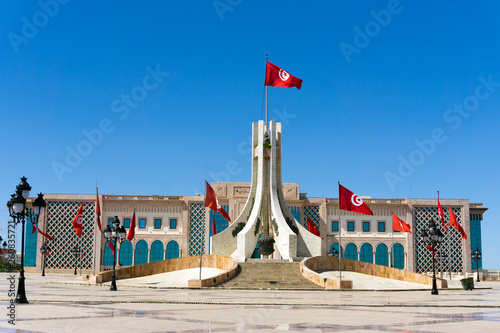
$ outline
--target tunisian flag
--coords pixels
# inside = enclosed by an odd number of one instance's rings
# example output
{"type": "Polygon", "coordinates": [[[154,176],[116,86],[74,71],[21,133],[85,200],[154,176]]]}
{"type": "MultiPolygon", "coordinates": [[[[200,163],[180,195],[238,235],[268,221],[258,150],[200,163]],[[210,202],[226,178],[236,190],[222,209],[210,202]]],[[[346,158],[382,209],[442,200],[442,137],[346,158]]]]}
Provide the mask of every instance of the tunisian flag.
{"type": "Polygon", "coordinates": [[[231,220],[229,216],[219,203],[217,199],[216,195],[214,191],[208,182],[206,182],[206,193],[205,202],[204,206],[212,209],[213,210],[218,211],[224,218],[230,222],[231,222],[231,220]]]}
{"type": "Polygon", "coordinates": [[[75,231],[79,238],[81,236],[82,232],[83,211],[83,203],[81,203],[81,205],[73,221],[73,226],[75,231]]]}
{"type": "Polygon", "coordinates": [[[454,227],[460,232],[463,239],[467,239],[467,236],[464,230],[458,222],[456,216],[450,207],[448,205],[450,217],[449,221],[449,225],[454,227]]]}
{"type": "Polygon", "coordinates": [[[134,237],[135,233],[135,221],[136,219],[135,214],[135,210],[134,210],[132,218],[130,223],[130,227],[128,232],[127,239],[130,241],[132,241],[134,237]]]}
{"type": "Polygon", "coordinates": [[[439,196],[438,198],[438,213],[440,217],[440,219],[446,231],[448,231],[448,229],[444,221],[444,213],[441,206],[439,199],[439,196]]]}
{"type": "Polygon", "coordinates": [[[308,231],[312,233],[317,236],[320,236],[320,233],[316,226],[314,222],[312,222],[308,217],[307,220],[307,227],[308,231]]]}
{"type": "Polygon", "coordinates": [[[364,203],[362,199],[352,192],[344,187],[339,183],[339,208],[345,210],[368,215],[373,215],[373,213],[370,209],[366,203],[364,203]]]}
{"type": "Polygon", "coordinates": [[[411,234],[411,229],[409,225],[397,217],[394,213],[392,213],[393,223],[393,230],[395,230],[403,232],[410,232],[411,234]]]}
{"type": "Polygon", "coordinates": [[[268,86],[274,86],[287,87],[287,88],[291,87],[295,87],[300,90],[303,80],[293,76],[283,69],[269,62],[268,61],[266,66],[265,85],[268,86]]]}

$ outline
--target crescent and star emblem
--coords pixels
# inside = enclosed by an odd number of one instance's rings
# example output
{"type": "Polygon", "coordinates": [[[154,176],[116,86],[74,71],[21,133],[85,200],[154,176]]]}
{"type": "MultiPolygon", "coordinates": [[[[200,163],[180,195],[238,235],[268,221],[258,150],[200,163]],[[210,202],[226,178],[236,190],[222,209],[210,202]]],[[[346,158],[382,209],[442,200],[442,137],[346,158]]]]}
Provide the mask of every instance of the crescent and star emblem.
{"type": "Polygon", "coordinates": [[[351,203],[356,206],[361,206],[363,204],[363,200],[356,195],[354,193],[351,198],[351,203]]]}
{"type": "Polygon", "coordinates": [[[290,76],[290,74],[284,70],[282,69],[280,69],[279,74],[280,79],[283,81],[287,81],[290,76]]]}

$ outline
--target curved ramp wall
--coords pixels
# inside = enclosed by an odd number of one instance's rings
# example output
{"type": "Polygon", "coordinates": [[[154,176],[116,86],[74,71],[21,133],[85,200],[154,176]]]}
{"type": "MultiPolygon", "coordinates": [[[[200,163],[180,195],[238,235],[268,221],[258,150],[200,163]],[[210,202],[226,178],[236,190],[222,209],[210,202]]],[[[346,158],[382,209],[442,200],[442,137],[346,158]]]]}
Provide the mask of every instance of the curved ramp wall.
{"type": "MultiPolygon", "coordinates": [[[[200,256],[186,257],[171,259],[116,269],[116,280],[140,277],[192,268],[199,268],[200,264],[200,256]]],[[[188,286],[194,288],[213,286],[226,282],[236,275],[238,267],[238,263],[234,260],[228,257],[217,255],[203,255],[202,260],[202,267],[218,268],[225,271],[220,274],[211,278],[199,280],[188,280],[188,286]]],[[[98,272],[91,282],[96,283],[101,283],[111,281],[113,271],[98,272]]]]}
{"type": "MultiPolygon", "coordinates": [[[[346,280],[341,281],[321,275],[317,271],[322,270],[331,271],[335,271],[339,269],[339,261],[338,257],[324,256],[318,256],[302,260],[300,264],[300,269],[303,276],[309,280],[327,289],[353,289],[352,281],[346,280]]],[[[341,259],[342,271],[349,271],[386,278],[428,285],[432,285],[432,277],[425,275],[389,267],[343,258],[341,259]]],[[[436,278],[438,288],[447,288],[447,281],[444,279],[436,278]]]]}

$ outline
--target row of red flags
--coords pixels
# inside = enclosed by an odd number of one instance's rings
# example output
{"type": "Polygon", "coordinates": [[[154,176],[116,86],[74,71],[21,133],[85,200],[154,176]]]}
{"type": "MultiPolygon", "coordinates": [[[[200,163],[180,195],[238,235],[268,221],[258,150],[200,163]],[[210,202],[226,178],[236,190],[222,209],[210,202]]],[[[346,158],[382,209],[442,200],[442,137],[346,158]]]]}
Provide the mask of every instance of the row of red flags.
{"type": "MultiPolygon", "coordinates": [[[[367,204],[358,196],[343,186],[339,184],[339,209],[373,216],[373,213],[367,204]]],[[[229,215],[219,203],[217,198],[215,192],[208,182],[206,182],[206,193],[204,206],[220,213],[227,220],[231,222],[229,215]]],[[[393,230],[412,233],[410,225],[401,220],[396,214],[392,213],[392,220],[393,230]]],[[[449,224],[459,230],[463,238],[466,239],[467,237],[464,230],[458,222],[455,215],[451,209],[449,206],[450,219],[449,224]]],[[[315,223],[308,218],[307,219],[307,230],[317,236],[321,235],[315,223]]],[[[444,222],[444,215],[438,197],[438,212],[444,227],[448,230],[444,222]]],[[[212,222],[212,234],[216,236],[217,232],[215,221],[215,218],[213,215],[212,222]]]]}

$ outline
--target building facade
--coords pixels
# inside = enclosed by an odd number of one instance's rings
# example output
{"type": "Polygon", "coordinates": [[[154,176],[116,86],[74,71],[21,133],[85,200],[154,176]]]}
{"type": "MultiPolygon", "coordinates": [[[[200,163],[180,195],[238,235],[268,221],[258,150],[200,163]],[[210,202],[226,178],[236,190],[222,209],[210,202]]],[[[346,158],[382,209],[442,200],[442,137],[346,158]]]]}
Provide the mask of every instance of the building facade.
{"type": "MultiPolygon", "coordinates": [[[[481,204],[471,203],[467,200],[440,199],[448,224],[448,206],[452,209],[467,235],[467,239],[463,240],[459,232],[451,226],[447,233],[439,221],[436,199],[381,199],[363,198],[375,215],[371,216],[338,210],[338,199],[309,197],[301,192],[298,184],[284,183],[283,193],[293,217],[307,228],[307,218],[317,225],[322,239],[322,254],[339,253],[346,258],[404,269],[414,272],[427,272],[432,270],[432,254],[418,236],[423,229],[427,230],[430,218],[434,220],[445,236],[440,249],[441,259],[438,263],[438,270],[463,274],[482,267],[481,260],[474,262],[470,251],[481,247],[481,225],[486,209],[481,204]],[[392,229],[392,212],[411,226],[412,233],[397,232],[392,229]]],[[[99,195],[102,227],[118,216],[128,232],[133,212],[136,216],[135,236],[131,243],[127,240],[116,246],[116,258],[118,266],[127,266],[179,257],[210,253],[213,220],[219,233],[230,225],[220,214],[204,207],[204,196],[183,196],[99,195]]],[[[47,207],[40,219],[38,227],[53,237],[55,241],[48,241],[40,233],[32,233],[31,223],[26,224],[25,264],[28,271],[42,271],[42,259],[39,248],[46,241],[52,250],[45,259],[45,267],[48,272],[71,272],[77,265],[87,274],[110,269],[113,263],[113,254],[104,237],[97,227],[95,211],[96,195],[46,194],[47,207]],[[72,227],[73,218],[83,203],[83,234],[78,238],[72,227]],[[79,255],[73,256],[74,247],[79,247],[79,255]]],[[[250,183],[228,182],[216,182],[212,184],[220,203],[234,221],[243,209],[250,190],[250,183]]],[[[281,258],[277,248],[272,257],[281,258]]],[[[259,252],[255,251],[253,257],[260,258],[259,252]]]]}

